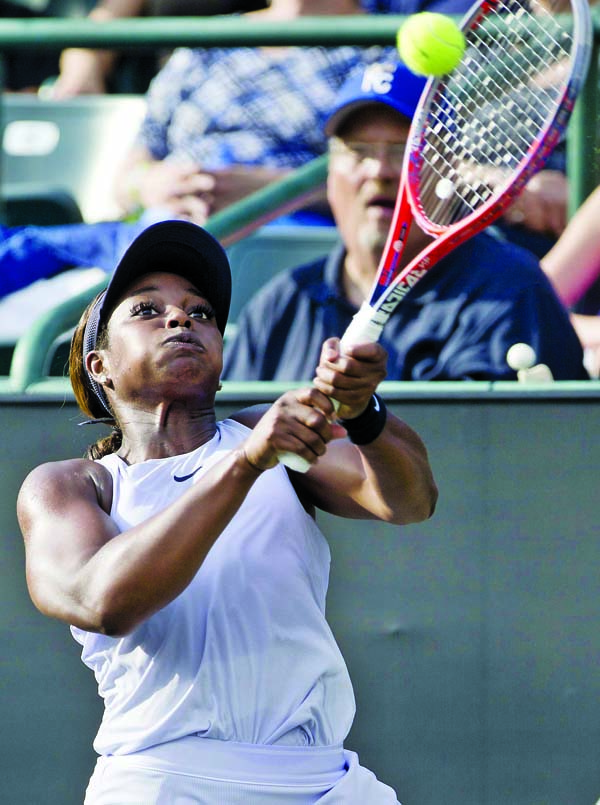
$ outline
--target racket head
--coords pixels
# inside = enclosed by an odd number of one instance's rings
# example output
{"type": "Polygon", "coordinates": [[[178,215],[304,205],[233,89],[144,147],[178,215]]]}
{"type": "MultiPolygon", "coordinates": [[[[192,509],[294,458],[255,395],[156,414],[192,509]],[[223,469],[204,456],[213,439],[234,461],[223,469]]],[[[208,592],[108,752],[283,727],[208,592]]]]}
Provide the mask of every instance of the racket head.
{"type": "Polygon", "coordinates": [[[460,24],[467,45],[460,63],[451,73],[428,81],[412,121],[401,180],[417,224],[428,233],[437,237],[461,222],[466,232],[470,220],[476,221],[478,230],[490,224],[512,204],[532,175],[540,169],[563,136],[578,93],[585,80],[592,48],[593,27],[587,0],[571,0],[572,14],[555,14],[538,0],[483,0],[472,7],[460,24]]]}

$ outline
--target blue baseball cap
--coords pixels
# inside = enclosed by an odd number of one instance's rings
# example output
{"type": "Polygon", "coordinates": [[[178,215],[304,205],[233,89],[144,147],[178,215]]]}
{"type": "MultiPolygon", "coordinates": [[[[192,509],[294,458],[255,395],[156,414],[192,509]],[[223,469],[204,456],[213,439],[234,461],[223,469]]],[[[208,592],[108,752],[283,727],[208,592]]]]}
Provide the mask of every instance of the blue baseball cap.
{"type": "Polygon", "coordinates": [[[342,86],[336,99],[336,105],[325,122],[325,134],[333,137],[347,118],[359,108],[372,103],[385,103],[411,121],[427,81],[426,77],[416,75],[401,62],[373,63],[357,73],[353,73],[342,86]]]}

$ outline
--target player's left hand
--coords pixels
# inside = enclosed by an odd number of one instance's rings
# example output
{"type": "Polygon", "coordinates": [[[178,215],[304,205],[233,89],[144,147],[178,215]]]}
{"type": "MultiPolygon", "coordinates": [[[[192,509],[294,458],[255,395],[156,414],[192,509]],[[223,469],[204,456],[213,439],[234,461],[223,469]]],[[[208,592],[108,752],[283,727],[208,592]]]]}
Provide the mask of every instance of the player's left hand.
{"type": "Polygon", "coordinates": [[[337,415],[340,419],[352,419],[358,417],[366,408],[379,383],[386,378],[387,351],[378,343],[367,343],[350,346],[342,353],[339,338],[330,338],[324,342],[314,381],[314,386],[339,404],[337,415]]]}
{"type": "Polygon", "coordinates": [[[335,422],[335,413],[332,399],[322,394],[315,386],[288,391],[278,398],[252,426],[252,431],[244,443],[243,448],[248,462],[258,470],[269,469],[278,463],[282,454],[292,453],[303,458],[309,466],[315,463],[326,451],[328,443],[333,439],[343,438],[346,434],[345,429],[335,422]]]}

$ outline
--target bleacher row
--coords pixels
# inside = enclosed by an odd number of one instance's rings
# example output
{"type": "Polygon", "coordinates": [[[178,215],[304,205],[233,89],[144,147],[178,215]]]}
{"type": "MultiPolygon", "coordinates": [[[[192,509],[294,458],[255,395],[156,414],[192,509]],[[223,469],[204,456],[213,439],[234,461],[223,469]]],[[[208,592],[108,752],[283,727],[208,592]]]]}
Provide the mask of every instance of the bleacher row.
{"type": "MultiPolygon", "coordinates": [[[[4,201],[4,221],[8,226],[86,223],[115,219],[119,212],[112,195],[112,186],[119,163],[133,139],[144,111],[144,97],[121,95],[80,97],[69,101],[48,101],[31,94],[6,94],[3,100],[2,176],[4,201]]],[[[337,237],[333,227],[287,225],[261,228],[228,248],[233,277],[232,307],[228,332],[233,332],[237,315],[245,301],[276,272],[327,253],[337,237]]],[[[104,276],[102,270],[90,268],[68,271],[47,280],[42,280],[0,301],[0,375],[8,375],[15,344],[35,318],[70,296],[97,282],[104,276]]],[[[47,363],[49,375],[63,375],[69,331],[62,338],[47,363]]]]}

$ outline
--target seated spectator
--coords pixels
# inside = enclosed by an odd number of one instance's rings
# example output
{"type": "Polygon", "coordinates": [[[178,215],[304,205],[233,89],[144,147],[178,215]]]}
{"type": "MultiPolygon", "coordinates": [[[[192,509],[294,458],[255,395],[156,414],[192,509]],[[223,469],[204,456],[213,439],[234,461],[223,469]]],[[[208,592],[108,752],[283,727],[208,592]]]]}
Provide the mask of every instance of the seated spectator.
{"type": "MultiPolygon", "coordinates": [[[[382,48],[269,47],[265,48],[239,48],[177,49],[151,85],[147,97],[149,107],[138,138],[119,173],[117,195],[126,214],[157,206],[202,225],[214,213],[327,151],[322,124],[344,79],[355,69],[381,58],[382,48]]],[[[316,12],[311,0],[273,0],[267,9],[246,15],[248,21],[290,21],[316,12]]],[[[322,15],[353,15],[361,12],[358,0],[321,0],[318,7],[322,15]]]]}
{"type": "Polygon", "coordinates": [[[600,187],[597,187],[580,207],[571,219],[563,234],[555,245],[541,260],[541,265],[565,305],[580,311],[572,313],[571,319],[586,353],[586,364],[591,375],[595,377],[600,377],[600,300],[593,301],[593,295],[589,291],[600,282],[600,187]],[[586,301],[589,294],[590,302],[586,301]]]}
{"type": "MultiPolygon", "coordinates": [[[[122,91],[122,83],[118,76],[122,63],[122,55],[118,52],[105,50],[78,48],[68,48],[60,55],[60,72],[47,96],[59,100],[83,94],[101,94],[107,92],[122,91]]],[[[103,21],[148,16],[208,16],[252,11],[266,6],[265,0],[182,0],[158,0],[151,2],[144,0],[101,0],[89,13],[88,18],[93,21],[103,21]]],[[[130,91],[145,92],[151,79],[159,70],[165,58],[164,54],[160,52],[149,61],[145,56],[137,56],[131,71],[137,73],[132,80],[134,84],[130,91]]]]}
{"type": "MultiPolygon", "coordinates": [[[[148,93],[148,116],[136,145],[122,170],[117,193],[125,214],[136,214],[141,207],[166,206],[173,215],[183,215],[203,225],[208,216],[325,151],[322,123],[340,83],[357,63],[357,48],[213,48],[178,49],[153,82],[148,93]],[[269,115],[265,115],[264,95],[269,95],[269,115]]],[[[556,149],[551,166],[532,179],[516,205],[508,211],[500,225],[505,237],[529,248],[539,257],[549,249],[565,225],[567,192],[563,149],[556,149]]],[[[423,0],[326,0],[322,2],[274,0],[268,5],[264,0],[159,0],[150,10],[154,13],[187,13],[208,14],[244,11],[248,21],[286,20],[309,15],[350,15],[364,12],[410,14],[423,10],[423,0]]],[[[106,88],[104,77],[114,58],[105,51],[70,49],[62,54],[63,70],[52,91],[55,98],[86,92],[101,92],[106,88]]],[[[106,0],[91,13],[97,19],[134,16],[145,10],[144,0],[106,0]]],[[[426,9],[459,15],[470,9],[471,0],[437,0],[426,9]]],[[[315,211],[329,223],[328,209],[316,205],[315,211]]],[[[381,49],[371,49],[365,59],[381,58],[381,49]]]]}
{"type": "MultiPolygon", "coordinates": [[[[162,218],[185,218],[201,224],[214,213],[327,151],[323,123],[339,89],[349,73],[377,60],[390,49],[350,47],[280,48],[178,49],[154,81],[148,95],[148,112],[138,139],[120,175],[119,195],[123,202],[123,216],[143,214],[138,224],[124,221],[54,227],[0,228],[0,297],[71,267],[99,267],[109,271],[130,241],[147,225],[162,218]]],[[[263,19],[293,19],[307,15],[311,0],[272,0],[263,19]]],[[[359,14],[358,0],[320,0],[319,8],[323,14],[359,14]]],[[[326,205],[306,211],[302,220],[333,223],[326,205]]]]}
{"type": "MultiPolygon", "coordinates": [[[[381,58],[382,48],[342,48],[216,49],[178,49],[148,92],[148,115],[127,166],[122,172],[120,192],[125,214],[145,211],[139,225],[123,221],[55,227],[0,228],[0,297],[72,267],[98,267],[110,271],[123,249],[145,225],[165,217],[183,217],[203,224],[208,216],[324,152],[328,146],[322,126],[342,82],[352,71],[381,58]]],[[[313,8],[308,0],[274,0],[262,18],[289,19],[307,15],[313,8]]],[[[319,8],[323,14],[355,14],[361,10],[357,0],[321,0],[319,8]]],[[[322,205],[295,215],[295,220],[333,223],[325,199],[322,205]]]]}
{"type": "MultiPolygon", "coordinates": [[[[210,171],[219,169],[219,173],[196,176],[197,164],[188,165],[182,175],[158,170],[146,173],[156,160],[157,148],[162,149],[162,143],[146,130],[125,172],[119,190],[120,200],[126,210],[154,203],[158,187],[166,180],[165,190],[158,190],[160,197],[169,196],[175,183],[193,191],[187,194],[186,208],[193,205],[197,223],[205,223],[207,204],[215,211],[242,194],[261,187],[289,165],[290,153],[283,164],[269,165],[267,170],[228,169],[232,162],[247,163],[248,157],[236,148],[235,159],[226,156],[226,166],[198,163],[210,171]]],[[[284,0],[218,0],[102,0],[90,14],[90,19],[103,20],[146,15],[207,15],[249,12],[248,19],[266,20],[320,14],[389,13],[406,15],[426,10],[461,16],[471,8],[471,0],[364,0],[342,3],[300,3],[297,9],[284,0]]],[[[521,197],[497,225],[507,239],[527,248],[540,257],[552,247],[566,225],[568,189],[565,173],[564,145],[553,154],[549,165],[529,182],[521,197]]],[[[166,113],[169,100],[176,103],[178,87],[190,95],[193,116],[199,131],[216,132],[220,137],[223,120],[206,109],[208,91],[199,91],[183,80],[189,74],[194,80],[221,81],[215,59],[233,58],[230,72],[237,72],[243,48],[187,51],[187,55],[163,72],[149,98],[160,115],[166,113]]],[[[131,92],[145,92],[149,80],[164,62],[165,54],[160,54],[150,71],[147,64],[140,67],[142,86],[136,85],[132,70],[114,69],[119,55],[104,50],[68,49],[62,53],[60,75],[49,93],[51,98],[62,99],[79,94],[115,91],[116,85],[110,76],[118,75],[120,84],[131,92]]],[[[169,158],[180,159],[174,152],[174,137],[181,137],[181,111],[177,120],[168,120],[168,130],[158,135],[164,141],[165,133],[170,137],[169,158]]],[[[177,149],[187,162],[198,162],[198,148],[178,141],[177,149]]],[[[255,105],[245,116],[244,124],[255,131],[257,122],[255,105]]],[[[311,106],[320,88],[318,83],[312,93],[307,92],[312,81],[300,90],[311,106]]],[[[247,99],[249,88],[243,84],[235,89],[237,97],[247,99]]],[[[290,63],[291,70],[301,75],[305,59],[290,63]]],[[[307,129],[320,134],[321,121],[308,121],[307,129]]],[[[166,130],[165,120],[154,119],[153,125],[166,130]]],[[[191,110],[182,104],[187,114],[191,110]]],[[[293,102],[288,109],[297,108],[293,102]]]]}
{"type": "MultiPolygon", "coordinates": [[[[240,317],[236,336],[228,343],[223,377],[228,380],[298,380],[312,378],[319,358],[319,345],[328,336],[341,336],[370,289],[388,233],[410,122],[424,83],[401,64],[368,65],[363,74],[350,79],[341,92],[325,127],[331,147],[327,194],[342,242],[328,257],[276,276],[247,304],[240,317]]],[[[549,365],[556,379],[586,379],[582,350],[566,311],[532,254],[487,232],[474,237],[444,258],[408,293],[384,329],[381,341],[388,353],[388,380],[515,379],[515,373],[506,363],[507,350],[516,342],[526,342],[534,349],[538,361],[549,365]]],[[[430,240],[414,223],[402,259],[404,265],[419,252],[430,240]]]]}

